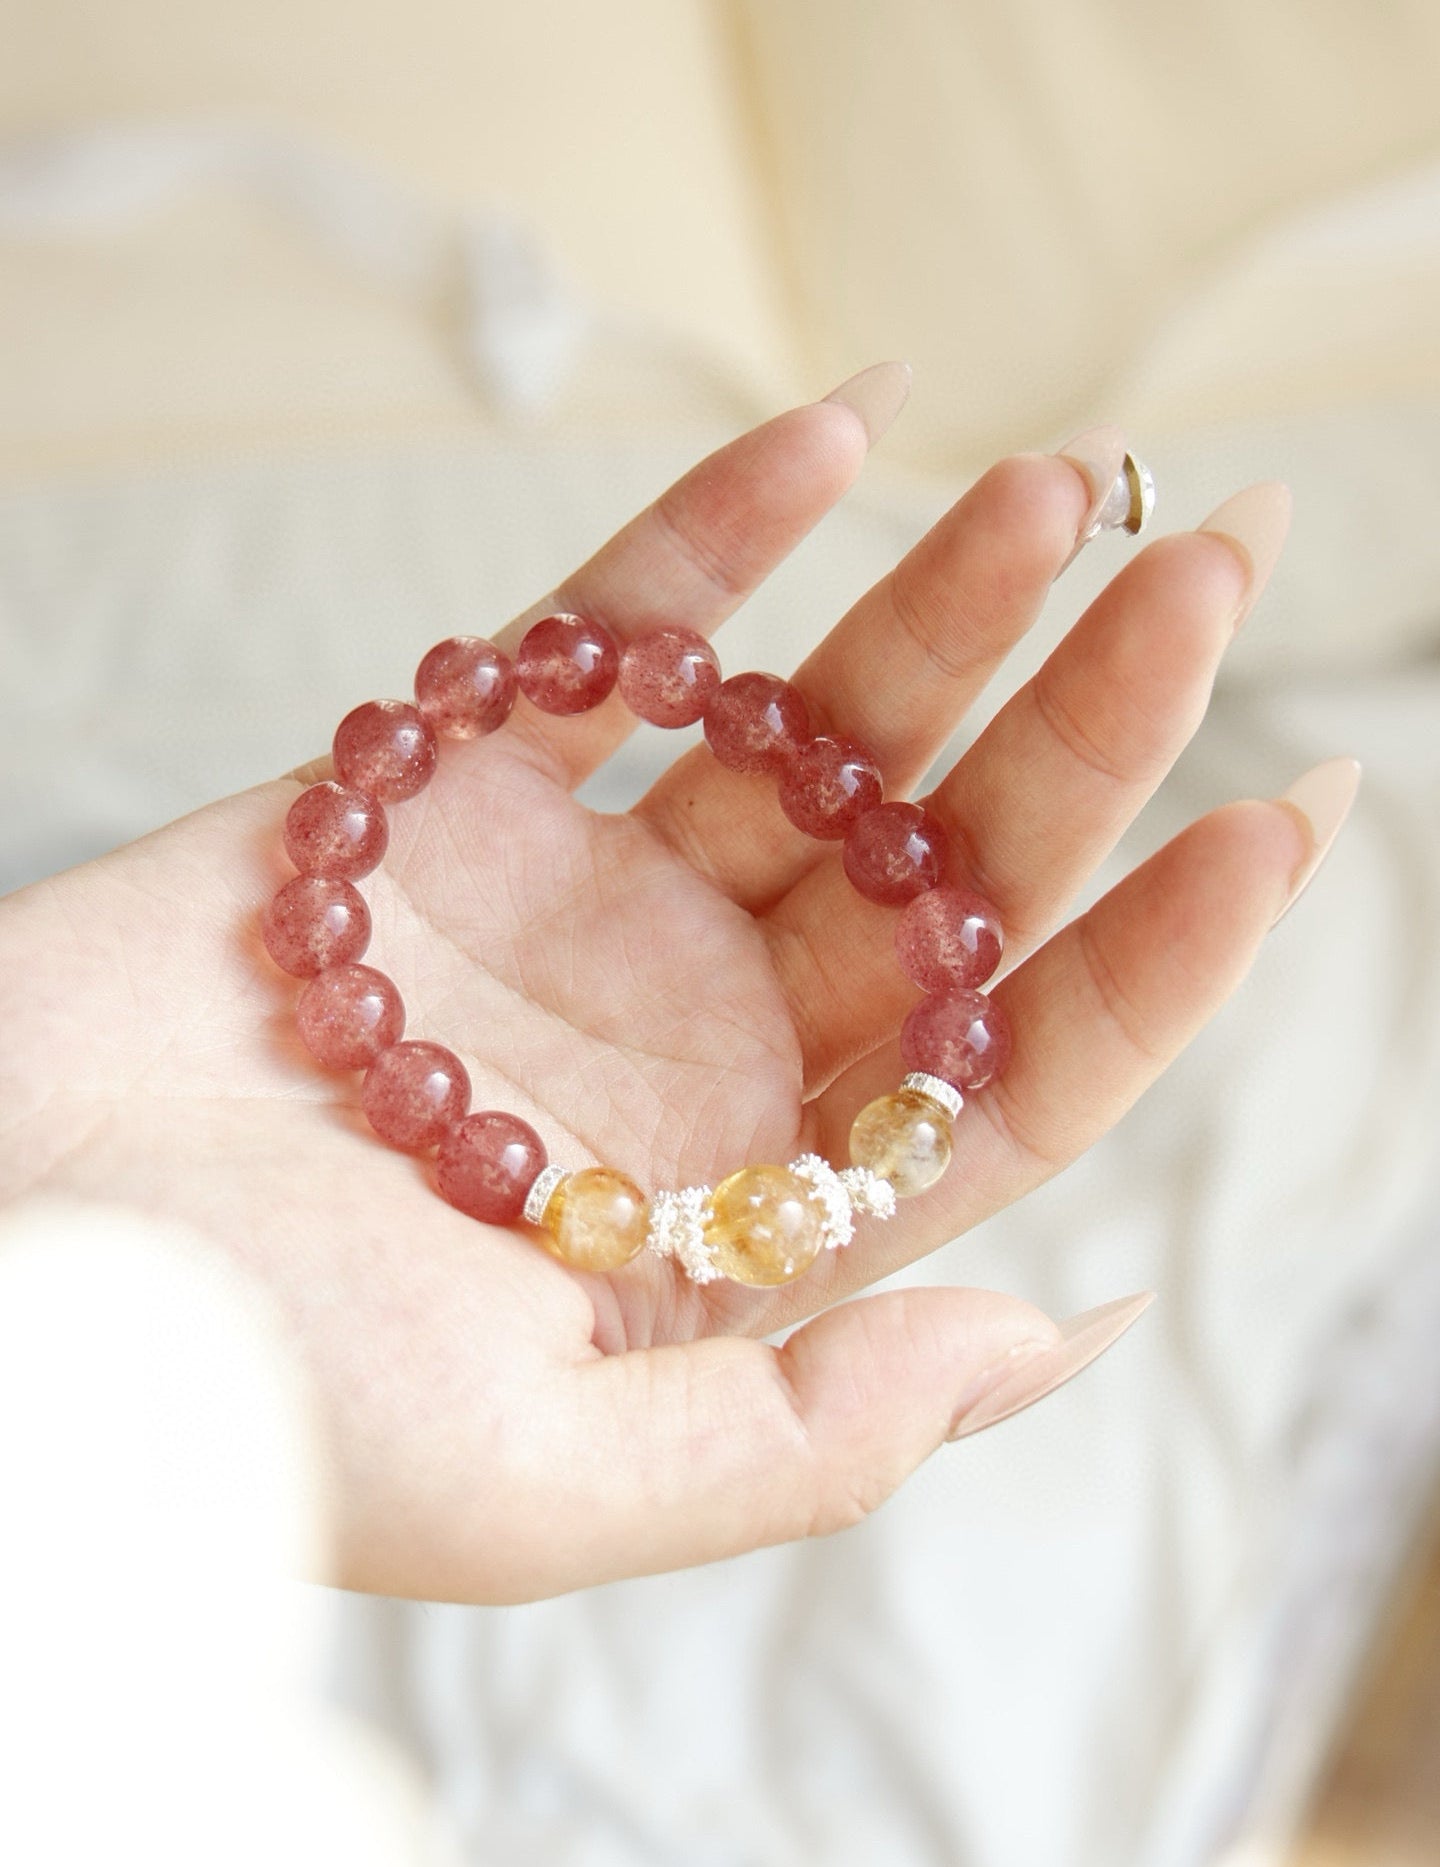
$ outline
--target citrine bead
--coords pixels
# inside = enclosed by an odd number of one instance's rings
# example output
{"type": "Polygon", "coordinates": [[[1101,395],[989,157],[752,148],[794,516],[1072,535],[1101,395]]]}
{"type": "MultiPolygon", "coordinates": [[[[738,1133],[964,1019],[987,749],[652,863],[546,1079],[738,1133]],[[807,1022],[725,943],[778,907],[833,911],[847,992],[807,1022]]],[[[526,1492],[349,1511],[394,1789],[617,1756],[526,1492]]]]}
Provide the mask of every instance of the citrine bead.
{"type": "Polygon", "coordinates": [[[952,1149],[952,1125],[948,1112],[931,1098],[916,1090],[901,1089],[878,1098],[861,1109],[852,1126],[850,1144],[851,1162],[890,1182],[898,1196],[907,1197],[922,1193],[937,1183],[949,1165],[952,1149]]]}
{"type": "Polygon", "coordinates": [[[648,1201],[641,1188],[621,1172],[603,1166],[578,1170],[562,1179],[551,1194],[541,1218],[543,1241],[554,1255],[573,1268],[597,1272],[612,1271],[631,1261],[645,1246],[649,1221],[648,1201]]]}
{"type": "Polygon", "coordinates": [[[807,1183],[783,1165],[760,1165],[740,1169],[721,1182],[711,1197],[713,1216],[705,1228],[705,1241],[712,1251],[714,1267],[733,1281],[752,1286],[774,1286],[794,1280],[808,1268],[821,1250],[824,1209],[807,1183]]]}

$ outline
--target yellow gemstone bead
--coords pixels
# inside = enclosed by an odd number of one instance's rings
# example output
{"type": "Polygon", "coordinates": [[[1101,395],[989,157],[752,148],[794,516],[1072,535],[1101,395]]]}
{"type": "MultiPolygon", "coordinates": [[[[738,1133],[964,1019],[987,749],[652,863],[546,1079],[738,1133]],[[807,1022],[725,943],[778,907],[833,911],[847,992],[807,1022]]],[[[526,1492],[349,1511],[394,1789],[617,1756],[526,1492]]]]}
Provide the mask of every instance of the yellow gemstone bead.
{"type": "Polygon", "coordinates": [[[751,1286],[775,1286],[796,1279],[809,1267],[821,1249],[824,1212],[808,1184],[784,1166],[764,1165],[742,1168],[716,1186],[711,1201],[714,1216],[705,1229],[705,1240],[712,1248],[715,1267],[730,1279],[751,1286]]]}
{"type": "Polygon", "coordinates": [[[541,1220],[543,1241],[554,1255],[573,1268],[599,1272],[614,1270],[632,1260],[645,1246],[649,1221],[648,1201],[640,1188],[626,1176],[608,1167],[593,1167],[571,1173],[557,1185],[546,1205],[541,1220]]]}
{"type": "Polygon", "coordinates": [[[912,1196],[926,1191],[941,1178],[950,1161],[952,1149],[952,1122],[946,1109],[918,1090],[902,1089],[873,1100],[855,1117],[850,1136],[850,1161],[889,1181],[898,1196],[912,1196]]]}

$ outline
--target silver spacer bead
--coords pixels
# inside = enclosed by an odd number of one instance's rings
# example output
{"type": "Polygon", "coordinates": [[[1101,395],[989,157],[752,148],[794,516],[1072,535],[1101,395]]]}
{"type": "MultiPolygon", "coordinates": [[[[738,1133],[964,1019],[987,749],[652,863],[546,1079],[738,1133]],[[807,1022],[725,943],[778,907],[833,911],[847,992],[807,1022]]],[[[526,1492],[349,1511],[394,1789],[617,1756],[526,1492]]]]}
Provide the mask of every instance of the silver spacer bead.
{"type": "Polygon", "coordinates": [[[1081,542],[1088,542],[1104,530],[1123,529],[1133,535],[1142,532],[1152,516],[1155,502],[1155,486],[1151,471],[1133,453],[1127,452],[1120,472],[1081,542]]]}
{"type": "Polygon", "coordinates": [[[722,1274],[714,1267],[712,1250],[705,1238],[705,1227],[713,1216],[710,1187],[698,1186],[675,1191],[656,1192],[650,1202],[650,1221],[647,1239],[647,1248],[661,1258],[673,1258],[693,1281],[701,1284],[716,1280],[722,1274]]]}
{"type": "Polygon", "coordinates": [[[840,1171],[838,1177],[850,1197],[854,1211],[883,1221],[894,1217],[897,1205],[897,1198],[893,1185],[866,1167],[852,1166],[840,1171]]]}
{"type": "Polygon", "coordinates": [[[963,1096],[957,1088],[945,1080],[924,1072],[911,1072],[904,1077],[900,1088],[922,1094],[946,1109],[952,1120],[957,1118],[963,1106],[963,1096]]]}
{"type": "Polygon", "coordinates": [[[809,1153],[798,1157],[789,1163],[789,1171],[810,1186],[826,1212],[822,1227],[822,1248],[832,1250],[849,1245],[854,1235],[853,1207],[851,1196],[840,1175],[819,1155],[809,1153]]]}
{"type": "Polygon", "coordinates": [[[569,1170],[550,1164],[540,1171],[527,1194],[522,1214],[529,1223],[539,1226],[542,1222],[545,1210],[556,1187],[569,1176],[569,1170]]]}

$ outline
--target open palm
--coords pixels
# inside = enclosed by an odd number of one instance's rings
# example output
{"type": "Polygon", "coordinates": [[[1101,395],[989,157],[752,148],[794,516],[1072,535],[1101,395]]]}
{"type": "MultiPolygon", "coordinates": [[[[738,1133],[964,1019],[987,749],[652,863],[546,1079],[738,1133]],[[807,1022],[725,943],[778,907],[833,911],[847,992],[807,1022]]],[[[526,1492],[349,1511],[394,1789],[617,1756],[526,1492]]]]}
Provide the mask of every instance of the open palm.
{"type": "MultiPolygon", "coordinates": [[[[338,1579],[388,1592],[478,1600],[518,1599],[837,1527],[868,1510],[947,1435],[957,1412],[1022,1345],[1039,1355],[1061,1339],[1054,1324],[1020,1301],[974,1290],[910,1290],[834,1305],[1020,1196],[1104,1132],[1234,989],[1313,851],[1304,814],[1274,802],[1231,805],[1194,825],[1078,921],[1061,926],[1065,907],[1157,784],[1202,716],[1216,664],[1284,531],[1283,488],[1237,494],[1205,530],[1161,538],[1133,560],[944,780],[931,803],[951,832],[953,871],[996,901],[1010,935],[1002,998],[1016,1034],[1012,1066],[957,1122],[954,1166],[939,1186],[778,1292],[691,1283],[649,1253],[610,1278],[571,1273],[517,1229],[481,1226],[436,1198],[428,1162],[383,1147],[364,1126],[356,1078],[320,1072],[293,1035],[295,986],[267,963],[256,934],[259,911],[286,872],[278,828],[299,781],[282,779],[221,803],[0,906],[2,1196],[42,1188],[106,1197],[198,1226],[246,1262],[279,1296],[319,1385],[338,1482],[338,1579]],[[818,1312],[778,1350],[757,1338],[818,1312]]],[[[444,750],[434,783],[391,813],[391,849],[365,888],[375,921],[370,957],[400,985],[414,1035],[453,1046],[472,1072],[473,1104],[523,1115],[562,1167],[604,1160],[650,1188],[685,1185],[812,1148],[841,1163],[853,1113],[903,1075],[895,1035],[913,994],[893,962],[893,915],[850,890],[833,845],[808,841],[782,818],[770,782],[723,770],[703,747],[685,753],[631,813],[597,815],[571,795],[633,723],[615,695],[590,714],[556,721],[522,702],[502,732],[444,750]]],[[[835,628],[795,677],[820,720],[876,750],[892,797],[913,788],[995,666],[1031,622],[1120,459],[1118,436],[1088,437],[1089,477],[1063,456],[1022,455],[993,468],[835,628]]],[[[790,411],[705,461],[533,610],[573,608],[628,636],[667,620],[711,632],[854,480],[867,448],[865,421],[842,399],[790,411]]]]}

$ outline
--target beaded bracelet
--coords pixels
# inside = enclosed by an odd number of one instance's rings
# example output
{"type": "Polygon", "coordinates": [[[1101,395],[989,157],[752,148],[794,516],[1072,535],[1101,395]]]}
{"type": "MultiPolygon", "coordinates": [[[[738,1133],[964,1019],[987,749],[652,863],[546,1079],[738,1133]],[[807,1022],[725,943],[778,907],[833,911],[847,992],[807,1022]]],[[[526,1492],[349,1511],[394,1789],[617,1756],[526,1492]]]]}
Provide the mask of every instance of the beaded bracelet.
{"type": "Polygon", "coordinates": [[[369,701],[342,719],[333,743],[334,780],[313,784],[294,801],[285,820],[284,844],[300,875],[282,886],[263,916],[264,945],[283,971],[308,980],[297,1005],[300,1038],[323,1066],[365,1072],[360,1101],[373,1130],[398,1149],[437,1152],[437,1190],[460,1211],[495,1225],[529,1221],[552,1254],[576,1269],[613,1271],[648,1248],[700,1283],[722,1276],[746,1285],[780,1285],[802,1274],[819,1254],[850,1242],[856,1216],[892,1217],[896,1199],[933,1187],[948,1166],[962,1093],[979,1089],[1004,1066],[1011,1043],[1003,1013],[979,989],[998,966],[1004,937],[995,908],[971,890],[943,881],[947,837],[936,817],[916,802],[885,801],[878,762],[859,741],[811,732],[808,705],[793,684],[758,671],[723,679],[712,645],[692,630],[666,625],[620,646],[601,624],[564,612],[534,622],[512,658],[483,638],[451,637],[428,651],[415,674],[415,702],[369,701]],[[539,1134],[518,1116],[496,1110],[469,1112],[470,1080],[458,1056],[433,1041],[402,1041],[406,1013],[394,983],[359,960],[370,942],[370,914],[354,883],[380,864],[389,840],[385,807],[416,795],[435,773],[439,736],[465,741],[498,729],[510,715],[519,691],[549,715],[579,714],[599,704],[615,687],[638,718],[671,729],[702,722],[710,751],[729,770],[774,774],[784,815],[811,838],[843,842],[843,869],[862,897],[900,909],[894,943],[901,971],[925,993],[901,1028],[901,1056],[910,1071],[897,1090],[862,1107],[850,1130],[850,1166],[838,1171],[814,1153],[782,1165],[743,1166],[716,1185],[653,1194],[609,1166],[568,1170],[549,1163],[539,1134]]]}

